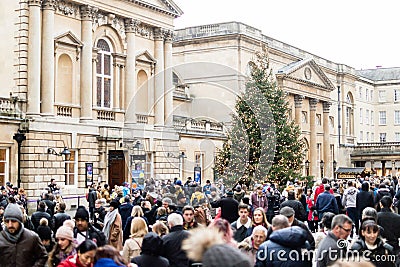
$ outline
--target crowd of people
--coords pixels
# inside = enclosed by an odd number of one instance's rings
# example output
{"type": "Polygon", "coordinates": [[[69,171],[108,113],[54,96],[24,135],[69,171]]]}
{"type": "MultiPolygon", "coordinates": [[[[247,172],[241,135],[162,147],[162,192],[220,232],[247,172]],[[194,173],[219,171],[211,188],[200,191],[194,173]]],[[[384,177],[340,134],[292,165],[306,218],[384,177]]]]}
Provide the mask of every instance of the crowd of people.
{"type": "Polygon", "coordinates": [[[106,184],[90,186],[86,195],[87,205],[78,207],[71,217],[66,211],[67,207],[60,195],[60,188],[53,179],[37,203],[37,209],[28,217],[26,196],[22,188],[15,188],[9,183],[3,188],[0,200],[0,257],[7,260],[2,262],[0,266],[66,266],[70,267],[133,266],[145,267],[236,266],[300,266],[346,266],[346,261],[358,266],[399,266],[399,254],[400,220],[399,209],[400,191],[396,177],[387,178],[369,177],[338,181],[325,178],[310,185],[297,180],[290,182],[283,188],[268,182],[255,183],[249,188],[244,184],[237,184],[230,188],[226,187],[221,179],[214,184],[207,180],[202,186],[188,177],[184,183],[178,179],[162,181],[147,180],[143,189],[133,188],[127,183],[111,188],[106,184]]]}

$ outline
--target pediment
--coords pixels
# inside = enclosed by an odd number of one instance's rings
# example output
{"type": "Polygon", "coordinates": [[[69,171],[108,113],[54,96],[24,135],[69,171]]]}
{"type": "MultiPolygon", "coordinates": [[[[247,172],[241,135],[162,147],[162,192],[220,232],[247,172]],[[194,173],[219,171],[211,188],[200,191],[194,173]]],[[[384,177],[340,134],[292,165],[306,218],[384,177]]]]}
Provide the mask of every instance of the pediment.
{"type": "Polygon", "coordinates": [[[60,43],[73,46],[82,47],[83,45],[83,43],[70,31],[67,32],[56,37],[55,38],[55,43],[60,43]]]}
{"type": "Polygon", "coordinates": [[[183,11],[175,4],[173,0],[145,0],[147,1],[139,0],[137,0],[132,2],[136,2],[139,3],[142,5],[147,6],[154,9],[154,8],[157,9],[161,10],[166,11],[176,17],[181,16],[183,13],[183,11]]]}
{"type": "Polygon", "coordinates": [[[297,62],[292,63],[278,70],[276,76],[284,79],[293,80],[313,86],[321,88],[328,91],[332,91],[336,88],[323,71],[315,62],[313,58],[307,58],[309,59],[304,59],[297,62]]]}
{"type": "Polygon", "coordinates": [[[142,50],[144,51],[140,51],[136,56],[136,61],[140,61],[148,63],[154,64],[158,61],[146,50],[142,50]]]}

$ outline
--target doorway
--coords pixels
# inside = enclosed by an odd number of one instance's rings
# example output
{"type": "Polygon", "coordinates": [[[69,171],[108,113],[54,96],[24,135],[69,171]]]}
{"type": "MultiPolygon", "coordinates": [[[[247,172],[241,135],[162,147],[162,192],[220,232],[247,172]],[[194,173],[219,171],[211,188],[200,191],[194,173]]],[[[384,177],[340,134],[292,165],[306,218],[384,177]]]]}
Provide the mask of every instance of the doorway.
{"type": "Polygon", "coordinates": [[[123,182],[125,182],[126,167],[124,153],[122,150],[111,150],[108,155],[109,159],[109,168],[108,173],[109,175],[108,180],[110,188],[110,190],[114,189],[115,184],[116,185],[121,186],[123,182]]]}

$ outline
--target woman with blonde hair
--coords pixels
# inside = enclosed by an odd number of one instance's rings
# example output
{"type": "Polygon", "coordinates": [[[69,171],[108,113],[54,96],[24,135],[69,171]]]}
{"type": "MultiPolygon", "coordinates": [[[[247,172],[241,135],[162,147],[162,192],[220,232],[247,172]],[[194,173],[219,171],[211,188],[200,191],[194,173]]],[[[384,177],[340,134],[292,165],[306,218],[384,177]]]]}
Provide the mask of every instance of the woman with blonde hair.
{"type": "Polygon", "coordinates": [[[130,262],[131,262],[131,259],[135,257],[140,255],[141,251],[142,244],[143,238],[148,232],[148,227],[144,219],[139,217],[136,217],[132,219],[131,225],[130,238],[126,240],[126,241],[123,248],[123,253],[122,255],[125,261],[130,262]]]}
{"type": "Polygon", "coordinates": [[[152,231],[161,237],[162,237],[170,232],[166,224],[162,221],[157,221],[152,227],[152,231]]]}
{"type": "Polygon", "coordinates": [[[254,210],[252,214],[252,226],[248,228],[247,232],[246,233],[246,237],[251,236],[254,228],[259,225],[263,225],[267,230],[270,226],[269,222],[267,221],[266,214],[263,208],[259,207],[254,210]]]}
{"type": "Polygon", "coordinates": [[[133,206],[131,213],[131,216],[128,217],[126,223],[125,227],[123,230],[123,242],[125,243],[126,240],[129,239],[129,238],[131,234],[131,223],[133,219],[133,218],[138,217],[143,218],[148,226],[149,224],[147,220],[144,216],[144,214],[143,209],[139,206],[133,206]]]}

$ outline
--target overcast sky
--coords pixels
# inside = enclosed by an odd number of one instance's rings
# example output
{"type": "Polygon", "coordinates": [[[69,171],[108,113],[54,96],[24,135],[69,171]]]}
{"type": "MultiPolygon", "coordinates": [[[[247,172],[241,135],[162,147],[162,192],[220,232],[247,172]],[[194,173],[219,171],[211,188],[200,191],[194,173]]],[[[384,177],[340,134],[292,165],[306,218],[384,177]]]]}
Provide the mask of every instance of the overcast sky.
{"type": "Polygon", "coordinates": [[[233,21],[242,22],[259,29],[265,35],[337,63],[342,63],[358,69],[369,69],[377,66],[386,67],[400,67],[400,0],[334,0],[248,0],[244,1],[234,0],[173,0],[185,12],[181,17],[175,20],[176,29],[193,26],[213,23],[233,21]]]}

